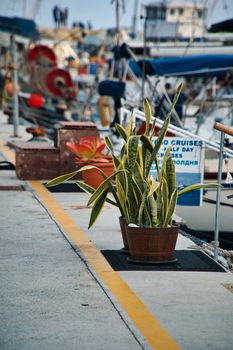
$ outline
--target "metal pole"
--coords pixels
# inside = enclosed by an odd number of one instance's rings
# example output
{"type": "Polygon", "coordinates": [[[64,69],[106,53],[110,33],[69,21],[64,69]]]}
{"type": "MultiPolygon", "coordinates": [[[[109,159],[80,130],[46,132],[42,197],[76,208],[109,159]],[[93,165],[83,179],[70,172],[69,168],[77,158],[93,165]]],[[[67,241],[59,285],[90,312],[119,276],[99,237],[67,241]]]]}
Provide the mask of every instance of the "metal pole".
{"type": "MultiPolygon", "coordinates": [[[[217,242],[219,241],[219,224],[220,204],[220,198],[221,190],[220,186],[218,186],[217,190],[216,199],[216,205],[215,220],[215,224],[214,241],[217,242]]],[[[218,176],[217,183],[220,185],[221,184],[222,172],[223,155],[224,147],[224,143],[225,133],[221,131],[220,150],[219,160],[218,169],[218,176]]],[[[214,251],[214,258],[217,262],[218,258],[218,248],[215,244],[214,251]]]]}
{"type": "Polygon", "coordinates": [[[14,132],[14,137],[18,137],[19,114],[18,95],[18,80],[17,61],[17,52],[15,40],[14,36],[11,36],[11,51],[12,55],[13,75],[13,102],[14,100],[13,107],[13,112],[14,132]]]}
{"type": "Polygon", "coordinates": [[[119,9],[119,0],[116,0],[115,6],[116,4],[116,11],[115,9],[116,13],[116,46],[118,47],[120,43],[120,24],[119,9]]]}
{"type": "Polygon", "coordinates": [[[144,22],[143,39],[143,54],[142,71],[142,85],[141,98],[143,101],[144,97],[145,84],[146,70],[146,61],[145,63],[146,57],[146,40],[147,22],[147,16],[145,13],[144,22]]]}

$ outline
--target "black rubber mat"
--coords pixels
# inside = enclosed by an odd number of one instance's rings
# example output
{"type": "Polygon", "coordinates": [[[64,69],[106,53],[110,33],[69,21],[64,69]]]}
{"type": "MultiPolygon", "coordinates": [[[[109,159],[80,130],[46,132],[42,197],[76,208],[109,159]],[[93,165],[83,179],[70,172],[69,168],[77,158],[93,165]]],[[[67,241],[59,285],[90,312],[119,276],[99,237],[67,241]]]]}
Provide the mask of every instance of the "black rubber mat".
{"type": "MultiPolygon", "coordinates": [[[[69,193],[70,192],[83,192],[83,190],[75,183],[63,183],[61,184],[53,187],[49,187],[47,188],[50,192],[54,193],[61,192],[69,193]]],[[[44,185],[46,185],[45,182],[44,185]]]]}
{"type": "Polygon", "coordinates": [[[133,263],[128,261],[127,259],[129,255],[123,253],[119,250],[102,250],[101,252],[114,270],[117,271],[192,271],[215,272],[225,272],[225,270],[217,263],[212,259],[207,256],[207,255],[200,251],[188,250],[179,250],[175,251],[174,258],[178,260],[172,263],[162,264],[155,264],[133,263]]]}

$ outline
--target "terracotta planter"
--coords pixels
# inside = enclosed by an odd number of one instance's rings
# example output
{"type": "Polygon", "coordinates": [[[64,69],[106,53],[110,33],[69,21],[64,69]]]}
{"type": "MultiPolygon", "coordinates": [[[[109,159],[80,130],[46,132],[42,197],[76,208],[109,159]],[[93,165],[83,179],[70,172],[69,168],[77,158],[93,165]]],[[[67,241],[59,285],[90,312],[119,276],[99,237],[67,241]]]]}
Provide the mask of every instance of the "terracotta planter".
{"type": "Polygon", "coordinates": [[[121,249],[122,252],[128,254],[129,254],[129,247],[126,231],[126,227],[127,223],[125,218],[121,216],[120,218],[119,216],[119,221],[122,235],[123,245],[124,243],[124,248],[121,249]]]}
{"type": "Polygon", "coordinates": [[[148,228],[130,227],[126,224],[126,232],[130,250],[131,257],[128,259],[134,262],[160,263],[173,262],[175,261],[173,256],[175,248],[179,230],[179,226],[174,226],[167,228],[148,228]]]}
{"type": "MultiPolygon", "coordinates": [[[[98,169],[92,168],[94,169],[87,170],[82,172],[82,176],[85,183],[96,189],[98,188],[100,184],[104,181],[104,179],[101,173],[98,169]]],[[[97,167],[101,169],[105,174],[108,177],[114,173],[114,164],[111,162],[107,162],[109,163],[90,163],[92,164],[89,164],[97,167]]]]}

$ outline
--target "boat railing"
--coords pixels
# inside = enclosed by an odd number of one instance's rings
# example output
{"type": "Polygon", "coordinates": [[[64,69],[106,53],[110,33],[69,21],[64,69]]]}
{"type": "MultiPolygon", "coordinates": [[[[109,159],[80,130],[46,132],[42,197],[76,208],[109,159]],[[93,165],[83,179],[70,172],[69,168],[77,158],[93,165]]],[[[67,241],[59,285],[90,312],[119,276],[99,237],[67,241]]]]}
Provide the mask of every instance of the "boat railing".
{"type": "Polygon", "coordinates": [[[225,125],[216,122],[214,125],[214,129],[215,129],[221,132],[221,136],[219,152],[218,176],[217,181],[218,185],[219,185],[217,189],[216,202],[215,222],[214,243],[215,241],[214,256],[215,260],[218,260],[218,254],[219,234],[219,227],[220,207],[220,198],[221,188],[222,168],[224,149],[224,144],[225,134],[230,135],[228,136],[233,136],[233,128],[231,128],[225,125]]]}
{"type": "MultiPolygon", "coordinates": [[[[205,138],[195,134],[187,130],[180,127],[174,125],[170,123],[168,127],[168,131],[173,133],[178,136],[183,137],[189,137],[200,140],[204,142],[206,148],[210,149],[218,153],[220,153],[220,144],[216,142],[211,141],[205,138]]],[[[136,121],[137,118],[138,119],[142,121],[146,121],[145,114],[141,111],[135,108],[131,111],[123,107],[120,109],[120,113],[121,123],[125,121],[124,120],[128,119],[132,112],[133,112],[136,121]]],[[[233,158],[233,150],[227,147],[223,147],[224,156],[228,158],[233,158]]],[[[160,128],[164,125],[164,121],[158,118],[156,118],[157,126],[160,128]]],[[[226,126],[224,126],[228,131],[228,129],[232,130],[232,129],[226,126]]],[[[156,119],[152,115],[152,120],[156,119]]],[[[230,136],[233,136],[231,133],[230,136]]],[[[220,123],[215,123],[218,124],[220,123]]]]}

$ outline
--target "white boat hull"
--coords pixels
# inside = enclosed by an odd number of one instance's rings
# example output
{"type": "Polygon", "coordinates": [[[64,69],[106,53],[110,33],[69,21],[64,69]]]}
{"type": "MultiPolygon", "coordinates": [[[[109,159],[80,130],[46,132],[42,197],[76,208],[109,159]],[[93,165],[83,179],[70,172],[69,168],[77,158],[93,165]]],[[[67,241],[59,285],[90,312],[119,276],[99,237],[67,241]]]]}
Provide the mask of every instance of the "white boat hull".
{"type": "MultiPolygon", "coordinates": [[[[214,232],[215,230],[216,207],[215,203],[210,203],[205,201],[204,200],[201,207],[177,206],[176,214],[182,218],[186,223],[187,227],[193,230],[199,231],[203,231],[214,232]]],[[[233,198],[229,199],[226,197],[233,194],[233,187],[231,188],[221,190],[221,202],[227,205],[220,205],[219,226],[219,231],[224,232],[233,233],[233,198]]],[[[207,192],[204,198],[211,200],[215,202],[216,198],[216,190],[212,190],[207,192]]]]}

